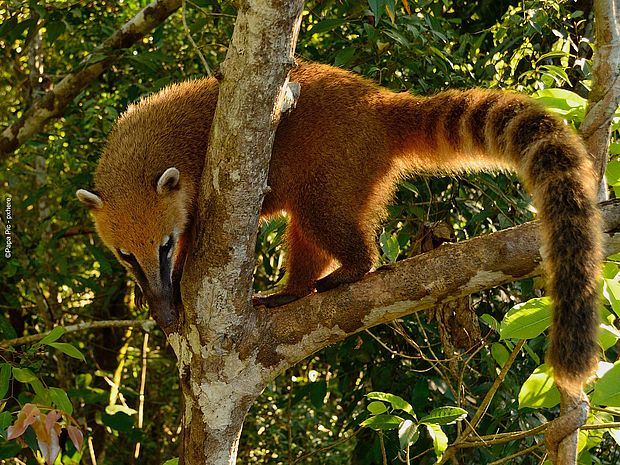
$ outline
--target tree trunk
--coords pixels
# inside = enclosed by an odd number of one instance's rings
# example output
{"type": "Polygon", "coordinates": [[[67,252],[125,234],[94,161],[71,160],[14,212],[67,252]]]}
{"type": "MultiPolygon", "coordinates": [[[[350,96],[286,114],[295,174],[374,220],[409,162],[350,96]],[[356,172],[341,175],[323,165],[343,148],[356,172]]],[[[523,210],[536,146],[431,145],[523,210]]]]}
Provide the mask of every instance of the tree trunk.
{"type": "Polygon", "coordinates": [[[256,315],[251,303],[251,293],[255,243],[260,207],[267,188],[266,182],[274,135],[284,105],[292,105],[287,99],[291,94],[287,76],[294,63],[293,55],[300,25],[303,0],[243,0],[238,6],[238,14],[230,47],[220,71],[220,91],[207,152],[203,180],[199,196],[192,251],[185,266],[182,284],[184,308],[176,327],[168,336],[177,356],[184,403],[183,435],[181,461],[185,465],[226,465],[235,463],[240,433],[246,413],[273,375],[273,370],[256,362],[256,339],[252,330],[256,325],[256,315]]]}
{"type": "Polygon", "coordinates": [[[607,200],[607,186],[605,180],[605,172],[608,156],[608,150],[612,119],[620,103],[620,0],[595,0],[594,5],[597,49],[593,58],[592,83],[592,89],[588,98],[588,105],[585,118],[580,128],[581,133],[589,152],[594,159],[601,183],[601,187],[599,191],[599,201],[607,200]]]}

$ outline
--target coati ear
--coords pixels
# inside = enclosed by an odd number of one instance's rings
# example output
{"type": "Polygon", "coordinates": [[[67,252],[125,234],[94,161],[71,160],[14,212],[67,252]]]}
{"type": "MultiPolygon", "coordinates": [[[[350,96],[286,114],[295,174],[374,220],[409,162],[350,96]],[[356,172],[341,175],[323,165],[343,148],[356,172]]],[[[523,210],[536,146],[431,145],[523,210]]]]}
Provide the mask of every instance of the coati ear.
{"type": "Polygon", "coordinates": [[[101,198],[96,194],[91,192],[84,189],[80,189],[76,191],[76,195],[79,201],[86,205],[90,209],[99,209],[103,207],[103,202],[101,198]]]}
{"type": "Polygon", "coordinates": [[[177,185],[179,181],[180,177],[180,173],[178,169],[174,167],[169,167],[171,168],[166,169],[157,182],[157,193],[162,194],[166,193],[174,189],[177,185]]]}

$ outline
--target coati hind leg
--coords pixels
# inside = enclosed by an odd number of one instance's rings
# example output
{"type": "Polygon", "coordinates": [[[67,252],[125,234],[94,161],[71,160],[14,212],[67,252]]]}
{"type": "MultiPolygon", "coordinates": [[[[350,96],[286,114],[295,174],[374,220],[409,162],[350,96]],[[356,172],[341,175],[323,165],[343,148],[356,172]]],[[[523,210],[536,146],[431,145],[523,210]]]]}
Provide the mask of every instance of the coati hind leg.
{"type": "Polygon", "coordinates": [[[286,236],[287,253],[286,262],[286,272],[287,282],[282,292],[263,297],[254,298],[254,304],[269,307],[274,307],[286,304],[312,293],[317,279],[330,270],[334,261],[331,255],[317,245],[308,235],[308,231],[304,231],[293,216],[287,225],[286,236]]]}
{"type": "Polygon", "coordinates": [[[318,280],[315,285],[317,292],[323,292],[334,288],[342,284],[356,282],[369,272],[376,260],[376,251],[374,227],[369,223],[366,229],[352,219],[335,215],[321,222],[315,222],[312,226],[312,234],[317,237],[317,241],[324,246],[326,250],[340,262],[340,266],[330,274],[318,280]]]}

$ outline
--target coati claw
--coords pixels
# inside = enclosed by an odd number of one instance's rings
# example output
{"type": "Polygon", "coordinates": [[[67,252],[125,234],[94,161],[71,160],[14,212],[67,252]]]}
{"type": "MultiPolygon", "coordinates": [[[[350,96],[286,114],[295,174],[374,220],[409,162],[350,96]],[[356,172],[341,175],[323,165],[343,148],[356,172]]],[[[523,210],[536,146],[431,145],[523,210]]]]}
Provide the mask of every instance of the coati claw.
{"type": "MultiPolygon", "coordinates": [[[[572,463],[568,457],[560,456],[560,449],[564,440],[572,440],[569,436],[586,423],[589,410],[589,402],[583,393],[579,400],[571,402],[573,406],[567,407],[563,413],[557,418],[550,422],[545,434],[545,444],[548,455],[554,465],[571,465],[572,463]]],[[[571,447],[576,451],[577,444],[574,445],[566,444],[567,447],[571,447]]]]}

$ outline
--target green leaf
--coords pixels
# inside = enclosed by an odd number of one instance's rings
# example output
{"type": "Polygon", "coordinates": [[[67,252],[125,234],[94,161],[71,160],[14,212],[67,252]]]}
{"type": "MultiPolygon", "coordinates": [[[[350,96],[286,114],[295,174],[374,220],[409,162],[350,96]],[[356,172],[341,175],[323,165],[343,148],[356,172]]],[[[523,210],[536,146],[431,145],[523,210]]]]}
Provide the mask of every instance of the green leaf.
{"type": "Polygon", "coordinates": [[[73,407],[71,402],[68,397],[67,393],[62,389],[53,387],[49,387],[48,391],[51,402],[60,410],[70,415],[73,413],[73,407]]]}
{"type": "Polygon", "coordinates": [[[378,392],[372,392],[368,394],[367,393],[366,398],[374,400],[378,400],[389,403],[393,409],[402,410],[409,414],[415,418],[415,413],[411,405],[406,401],[400,397],[396,395],[388,393],[378,392]]]}
{"type": "Polygon", "coordinates": [[[620,407],[620,391],[617,386],[620,386],[620,362],[616,362],[613,367],[606,372],[595,384],[592,396],[592,403],[596,405],[603,405],[609,407],[620,407]]]}
{"type": "Polygon", "coordinates": [[[130,416],[135,414],[138,412],[134,409],[121,405],[110,405],[105,408],[105,412],[110,415],[113,415],[120,412],[130,416]]]}
{"type": "Polygon", "coordinates": [[[327,394],[327,383],[323,380],[311,383],[309,390],[309,397],[312,404],[315,408],[320,409],[323,407],[326,394],[327,394]]]}
{"type": "Polygon", "coordinates": [[[47,345],[54,342],[60,338],[66,331],[64,327],[60,326],[56,326],[45,337],[39,341],[39,344],[43,344],[47,345]]]}
{"type": "Polygon", "coordinates": [[[604,351],[614,346],[620,338],[620,331],[611,325],[604,324],[600,324],[601,331],[599,331],[598,340],[599,345],[601,346],[604,351]]]}
{"type": "Polygon", "coordinates": [[[414,444],[418,439],[420,434],[419,433],[418,425],[416,425],[413,421],[406,419],[408,420],[403,421],[399,428],[398,433],[400,448],[405,449],[410,446],[414,444]]]}
{"type": "MultiPolygon", "coordinates": [[[[13,339],[17,337],[16,331],[11,324],[9,320],[0,314],[0,340],[9,339],[13,339]]],[[[4,272],[6,271],[6,267],[3,271],[4,272]]],[[[13,262],[8,262],[11,263],[13,262]]]]}
{"type": "Polygon", "coordinates": [[[178,465],[179,461],[179,458],[172,458],[174,459],[170,459],[163,463],[163,465],[178,465]]]}
{"type": "Polygon", "coordinates": [[[9,390],[11,374],[12,370],[10,365],[6,363],[2,363],[0,366],[0,399],[4,399],[9,390]]]}
{"type": "Polygon", "coordinates": [[[379,240],[381,248],[384,253],[390,262],[395,262],[397,259],[400,252],[400,246],[396,237],[384,231],[380,236],[379,240]]]}
{"type": "Polygon", "coordinates": [[[508,351],[503,344],[497,342],[492,344],[491,349],[491,353],[494,359],[500,367],[503,367],[510,355],[508,351]]]}
{"type": "Polygon", "coordinates": [[[450,406],[444,406],[432,410],[430,414],[420,419],[420,423],[428,424],[447,425],[455,423],[464,419],[467,415],[467,411],[461,408],[450,406]]]}
{"type": "Polygon", "coordinates": [[[425,424],[430,435],[433,441],[434,450],[438,460],[440,460],[448,445],[448,439],[446,435],[440,426],[437,424],[430,423],[432,424],[425,424]]]}
{"type": "Polygon", "coordinates": [[[338,28],[347,23],[347,20],[337,19],[323,19],[323,20],[313,25],[310,32],[314,34],[327,32],[338,28]]]}
{"type": "Polygon", "coordinates": [[[383,11],[385,8],[385,1],[383,0],[368,0],[369,7],[375,18],[375,26],[378,24],[381,18],[383,11]]]}
{"type": "Polygon", "coordinates": [[[43,385],[41,381],[38,378],[33,380],[29,383],[33,389],[35,393],[35,397],[33,400],[34,403],[42,404],[43,405],[50,406],[51,402],[48,391],[43,385]]]}
{"type": "Polygon", "coordinates": [[[30,369],[14,367],[12,369],[13,376],[17,381],[21,383],[28,384],[39,379],[37,377],[30,369]]]}
{"type": "Polygon", "coordinates": [[[606,169],[606,173],[605,173],[608,184],[613,185],[611,186],[616,186],[620,185],[620,160],[612,160],[608,162],[606,169]]]}
{"type": "Polygon", "coordinates": [[[370,413],[374,415],[378,415],[383,413],[387,411],[387,409],[386,405],[382,402],[378,401],[375,401],[370,403],[367,407],[367,409],[370,413]]]}
{"type": "Polygon", "coordinates": [[[492,315],[488,314],[483,314],[479,319],[492,329],[498,333],[500,329],[500,325],[497,321],[492,315]]]}
{"type": "Polygon", "coordinates": [[[48,43],[53,43],[59,36],[65,32],[66,28],[65,22],[61,20],[59,21],[51,21],[46,23],[46,27],[48,43]]]}
{"type": "Polygon", "coordinates": [[[356,52],[356,48],[352,47],[345,47],[339,51],[336,55],[334,59],[334,64],[340,67],[345,66],[352,61],[354,57],[356,52]]]}
{"type": "Polygon", "coordinates": [[[7,411],[0,413],[0,436],[2,439],[6,439],[6,429],[11,425],[13,421],[13,417],[11,413],[7,411]]]}
{"type": "MultiPolygon", "coordinates": [[[[611,306],[612,309],[616,315],[620,315],[620,284],[615,276],[612,278],[603,277],[603,295],[607,300],[611,306]]],[[[605,272],[609,267],[615,267],[617,272],[617,266],[613,264],[607,264],[604,268],[605,272]]]]}
{"type": "Polygon", "coordinates": [[[539,335],[550,326],[552,317],[550,297],[532,299],[527,302],[517,305],[510,310],[505,316],[500,325],[500,339],[530,339],[539,335]]]}
{"type": "Polygon", "coordinates": [[[545,407],[550,408],[559,404],[560,400],[560,394],[555,385],[551,367],[543,364],[534,370],[534,371],[522,386],[518,396],[520,409],[528,407],[535,408],[545,407]]]}
{"type": "Polygon", "coordinates": [[[403,422],[403,418],[394,415],[386,414],[379,414],[381,415],[372,416],[367,419],[361,423],[361,426],[367,427],[376,430],[390,430],[398,428],[401,423],[403,422]]]}
{"type": "Polygon", "coordinates": [[[76,347],[71,344],[67,343],[61,343],[54,342],[46,344],[56,349],[69,356],[80,360],[85,361],[85,359],[83,355],[76,347]]]}
{"type": "Polygon", "coordinates": [[[105,414],[102,415],[102,421],[104,425],[108,426],[114,430],[127,433],[131,431],[134,427],[134,422],[132,417],[122,412],[119,412],[113,415],[105,414]]]}

